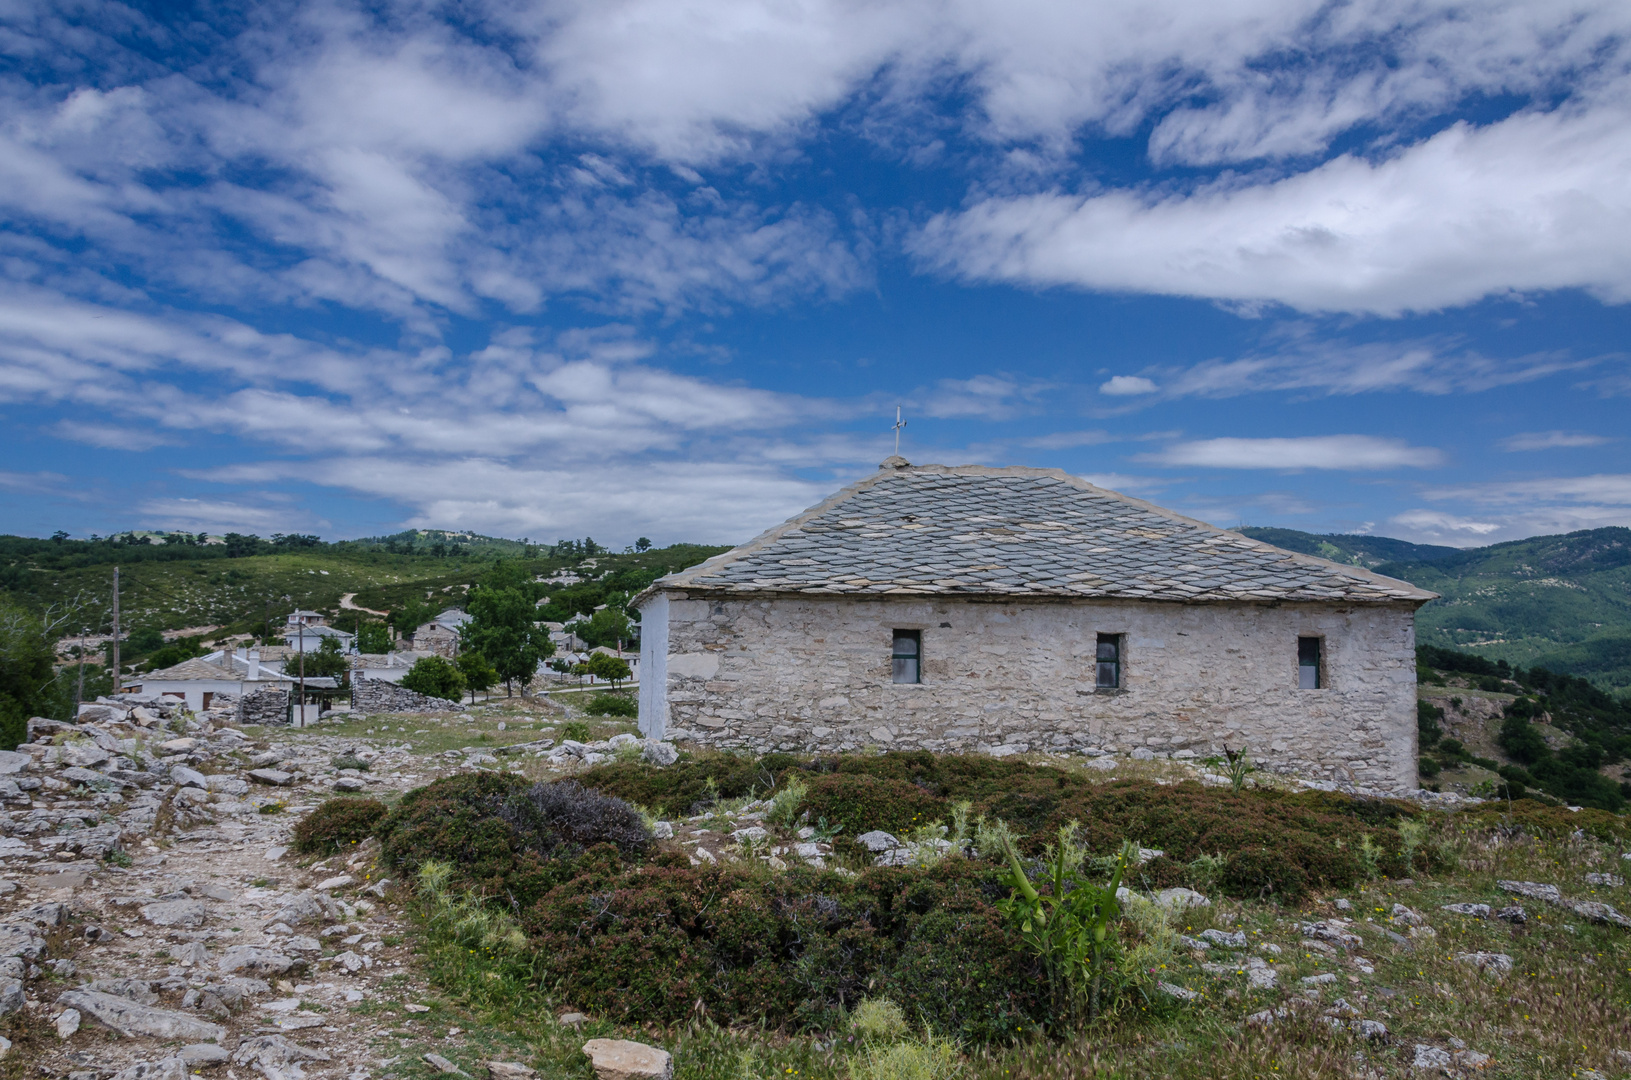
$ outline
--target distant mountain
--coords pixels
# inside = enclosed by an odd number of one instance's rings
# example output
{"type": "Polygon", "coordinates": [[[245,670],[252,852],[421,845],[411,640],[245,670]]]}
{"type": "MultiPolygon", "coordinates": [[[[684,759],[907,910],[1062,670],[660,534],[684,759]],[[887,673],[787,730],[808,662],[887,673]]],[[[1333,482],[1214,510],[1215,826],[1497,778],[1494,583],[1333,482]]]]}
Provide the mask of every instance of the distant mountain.
{"type": "Polygon", "coordinates": [[[1235,531],[1285,549],[1371,569],[1384,563],[1399,562],[1431,562],[1461,554],[1462,549],[1445,546],[1415,544],[1392,538],[1353,534],[1336,534],[1318,535],[1296,530],[1266,527],[1242,527],[1235,531]]]}
{"type": "Polygon", "coordinates": [[[1241,533],[1286,548],[1366,567],[1440,593],[1442,598],[1425,606],[1418,615],[1417,634],[1420,644],[1450,647],[1528,667],[1539,666],[1585,678],[1609,690],[1631,688],[1631,529],[1615,527],[1539,537],[1470,549],[1417,545],[1389,538],[1342,535],[1323,536],[1284,529],[1242,528],[1241,533]]]}

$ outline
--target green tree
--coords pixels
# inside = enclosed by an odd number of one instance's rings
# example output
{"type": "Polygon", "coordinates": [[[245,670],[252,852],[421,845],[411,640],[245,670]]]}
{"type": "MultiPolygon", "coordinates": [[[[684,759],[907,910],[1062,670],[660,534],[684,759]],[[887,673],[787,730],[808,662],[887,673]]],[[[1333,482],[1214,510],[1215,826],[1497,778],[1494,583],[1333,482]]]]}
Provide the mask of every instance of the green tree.
{"type": "Polygon", "coordinates": [[[568,625],[567,629],[581,639],[588,648],[605,647],[619,647],[630,638],[630,620],[620,606],[608,606],[597,611],[587,620],[580,620],[568,625]]]}
{"type": "MultiPolygon", "coordinates": [[[[307,678],[339,677],[348,673],[350,668],[349,662],[341,652],[336,637],[323,637],[318,647],[305,653],[303,663],[303,675],[307,678]]],[[[302,659],[297,653],[285,662],[285,673],[293,677],[302,671],[302,659]]]]}
{"type": "Polygon", "coordinates": [[[509,695],[514,680],[520,680],[524,687],[536,672],[540,661],[552,655],[554,648],[547,631],[538,623],[539,613],[536,604],[540,591],[518,562],[506,561],[496,565],[469,593],[466,608],[471,617],[461,630],[461,648],[477,652],[488,659],[503,681],[509,695]]]}
{"type": "Polygon", "coordinates": [[[463,676],[473,704],[476,693],[486,691],[499,680],[499,674],[492,664],[480,653],[473,650],[463,650],[455,662],[459,671],[463,676]]]}
{"type": "Polygon", "coordinates": [[[405,688],[428,696],[442,698],[457,702],[462,696],[465,687],[464,676],[453,663],[440,656],[430,656],[419,659],[401,681],[401,685],[405,688]]]}
{"type": "Polygon", "coordinates": [[[143,626],[132,631],[124,640],[125,652],[130,655],[155,652],[165,647],[166,643],[160,628],[153,626],[143,626]]]}
{"type": "Polygon", "coordinates": [[[615,688],[618,684],[632,676],[632,669],[625,660],[603,653],[594,653],[585,665],[587,673],[611,682],[615,688]]]}
{"type": "Polygon", "coordinates": [[[26,738],[27,719],[40,714],[64,720],[71,704],[72,691],[55,670],[52,636],[42,618],[0,598],[0,749],[12,750],[26,738]]]}
{"type": "Polygon", "coordinates": [[[389,653],[392,644],[390,634],[384,623],[366,622],[360,625],[357,640],[359,652],[372,655],[389,653]]]}
{"type": "Polygon", "coordinates": [[[436,617],[440,611],[437,606],[426,600],[414,598],[406,601],[391,610],[389,620],[397,635],[401,637],[411,637],[417,628],[436,617]]]}

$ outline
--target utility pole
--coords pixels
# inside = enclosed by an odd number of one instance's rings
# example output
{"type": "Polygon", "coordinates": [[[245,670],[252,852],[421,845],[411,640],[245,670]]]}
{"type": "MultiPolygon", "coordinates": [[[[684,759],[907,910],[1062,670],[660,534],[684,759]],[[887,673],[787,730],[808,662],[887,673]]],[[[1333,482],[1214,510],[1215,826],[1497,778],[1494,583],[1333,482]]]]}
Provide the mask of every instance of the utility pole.
{"type": "Polygon", "coordinates": [[[304,647],[303,640],[304,618],[300,617],[297,634],[299,654],[298,666],[299,678],[299,694],[300,726],[305,727],[304,674],[304,647]]]}
{"type": "Polygon", "coordinates": [[[75,722],[77,722],[79,707],[83,701],[84,685],[84,673],[87,629],[82,627],[77,669],[77,680],[75,702],[75,722]]]}
{"type": "Polygon", "coordinates": [[[121,690],[120,663],[120,604],[119,569],[116,565],[113,570],[112,629],[112,641],[111,656],[113,672],[113,694],[116,701],[121,690]]]}

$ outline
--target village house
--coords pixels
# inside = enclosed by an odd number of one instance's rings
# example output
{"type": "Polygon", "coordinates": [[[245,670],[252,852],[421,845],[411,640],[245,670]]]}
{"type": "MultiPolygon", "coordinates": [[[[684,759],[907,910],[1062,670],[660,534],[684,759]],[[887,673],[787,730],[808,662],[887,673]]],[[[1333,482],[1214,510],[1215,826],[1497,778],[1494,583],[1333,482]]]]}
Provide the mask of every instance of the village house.
{"type": "Polygon", "coordinates": [[[471,618],[470,614],[455,608],[450,608],[440,613],[435,619],[416,628],[410,640],[411,651],[452,658],[457,654],[460,630],[471,618]]]}
{"type": "Polygon", "coordinates": [[[264,689],[291,690],[296,682],[269,663],[263,665],[259,650],[222,650],[205,656],[192,658],[170,667],[134,677],[123,684],[123,691],[174,697],[183,700],[187,707],[196,712],[209,708],[218,695],[242,696],[264,689]]]}
{"type": "Polygon", "coordinates": [[[840,751],[870,746],[1008,754],[1037,750],[1191,758],[1244,747],[1260,765],[1301,776],[1393,790],[1416,785],[1414,612],[1436,594],[1359,568],[1282,550],[1049,469],[913,465],[896,456],[872,475],[741,547],[656,582],[635,599],[642,625],[641,732],[724,748],[840,751]]]}

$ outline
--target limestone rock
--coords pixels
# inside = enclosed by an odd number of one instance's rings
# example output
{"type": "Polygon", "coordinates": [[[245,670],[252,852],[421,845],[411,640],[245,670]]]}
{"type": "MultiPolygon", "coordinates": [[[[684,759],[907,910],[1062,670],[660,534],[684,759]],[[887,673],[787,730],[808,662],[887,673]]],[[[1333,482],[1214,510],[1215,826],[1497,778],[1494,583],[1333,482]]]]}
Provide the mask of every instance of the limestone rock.
{"type": "Polygon", "coordinates": [[[185,766],[176,765],[170,769],[170,778],[172,782],[182,787],[190,787],[208,791],[208,780],[203,774],[185,766]]]}
{"type": "Polygon", "coordinates": [[[1189,1001],[1198,1000],[1201,996],[1198,992],[1169,982],[1160,981],[1156,985],[1161,991],[1180,1000],[1189,1001]]]}
{"type": "Polygon", "coordinates": [[[1159,890],[1154,897],[1155,903],[1162,908],[1183,910],[1194,907],[1211,907],[1211,901],[1201,893],[1183,887],[1176,887],[1159,890]]]}
{"type": "Polygon", "coordinates": [[[674,764],[678,758],[678,751],[672,744],[656,740],[646,740],[642,747],[642,761],[661,767],[665,767],[674,764]]]}
{"type": "Polygon", "coordinates": [[[241,1042],[232,1060],[235,1065],[258,1065],[277,1068],[301,1061],[330,1061],[330,1055],[323,1050],[304,1046],[292,1042],[280,1035],[267,1035],[246,1039],[241,1042]]]}
{"type": "Polygon", "coordinates": [[[249,779],[257,783],[269,786],[288,786],[294,781],[291,773],[269,768],[258,768],[250,771],[247,775],[249,779]]]}
{"type": "Polygon", "coordinates": [[[55,1027],[59,1038],[65,1040],[69,1038],[79,1030],[81,1019],[81,1013],[76,1009],[68,1008],[58,1015],[55,1021],[55,1027]]]}
{"type": "Polygon", "coordinates": [[[1496,978],[1502,978],[1513,970],[1513,960],[1510,955],[1480,951],[1460,954],[1455,957],[1457,962],[1474,966],[1487,975],[1496,978]]]}
{"type": "Polygon", "coordinates": [[[584,1044],[583,1051],[590,1059],[598,1080],[673,1080],[673,1061],[669,1052],[644,1044],[625,1040],[593,1039],[584,1044]]]}
{"type": "Polygon", "coordinates": [[[1208,929],[1200,932],[1199,937],[1223,947],[1237,949],[1243,949],[1248,947],[1249,943],[1247,936],[1243,931],[1229,932],[1217,929],[1208,929]]]}
{"type": "Polygon", "coordinates": [[[486,1066],[492,1080],[533,1080],[537,1075],[537,1070],[520,1063],[495,1061],[488,1061],[486,1066]]]}
{"type": "Polygon", "coordinates": [[[343,920],[344,914],[338,903],[330,897],[320,892],[306,891],[298,894],[284,907],[272,916],[268,922],[281,922],[293,926],[305,923],[329,921],[338,922],[343,920]]]}
{"type": "Polygon", "coordinates": [[[281,975],[294,968],[305,966],[305,961],[256,946],[229,946],[216,966],[223,973],[243,972],[252,975],[281,975]]]}
{"type": "Polygon", "coordinates": [[[1560,890],[1556,885],[1526,882],[1500,880],[1496,882],[1497,886],[1504,891],[1529,898],[1555,904],[1561,902],[1562,898],[1560,890]]]}
{"type": "Polygon", "coordinates": [[[1412,1069],[1439,1071],[1446,1069],[1453,1064],[1451,1054],[1443,1049],[1427,1045],[1417,1044],[1414,1048],[1414,1058],[1412,1062],[1412,1069]]]}
{"type": "Polygon", "coordinates": [[[202,925],[207,917],[207,909],[201,901],[187,899],[179,899],[144,906],[141,910],[142,919],[159,926],[192,928],[202,925]]]}
{"type": "Polygon", "coordinates": [[[178,1052],[178,1056],[189,1066],[205,1066],[224,1063],[230,1060],[231,1056],[228,1051],[219,1045],[207,1043],[198,1043],[185,1046],[178,1052]]]}
{"type": "Polygon", "coordinates": [[[465,1072],[445,1057],[434,1053],[426,1053],[422,1059],[440,1073],[468,1076],[465,1072]]]}
{"type": "Polygon", "coordinates": [[[902,843],[893,835],[881,830],[875,830],[856,836],[856,842],[874,853],[887,851],[902,847],[902,843]]]}
{"type": "Polygon", "coordinates": [[[173,1056],[156,1061],[138,1063],[112,1074],[111,1080],[188,1080],[187,1065],[181,1058],[173,1056]]]}
{"type": "Polygon", "coordinates": [[[128,1037],[149,1036],[156,1038],[219,1042],[225,1035],[225,1028],[175,1011],[141,1005],[118,996],[87,990],[70,990],[58,996],[58,1003],[68,1008],[73,1008],[128,1037]]]}
{"type": "Polygon", "coordinates": [[[1486,904],[1458,903],[1441,905],[1441,910],[1470,917],[1487,919],[1492,915],[1491,907],[1486,904]]]}
{"type": "Polygon", "coordinates": [[[6,1015],[21,1010],[26,1004],[26,998],[22,981],[16,978],[0,977],[0,1015],[6,1015]]]}

